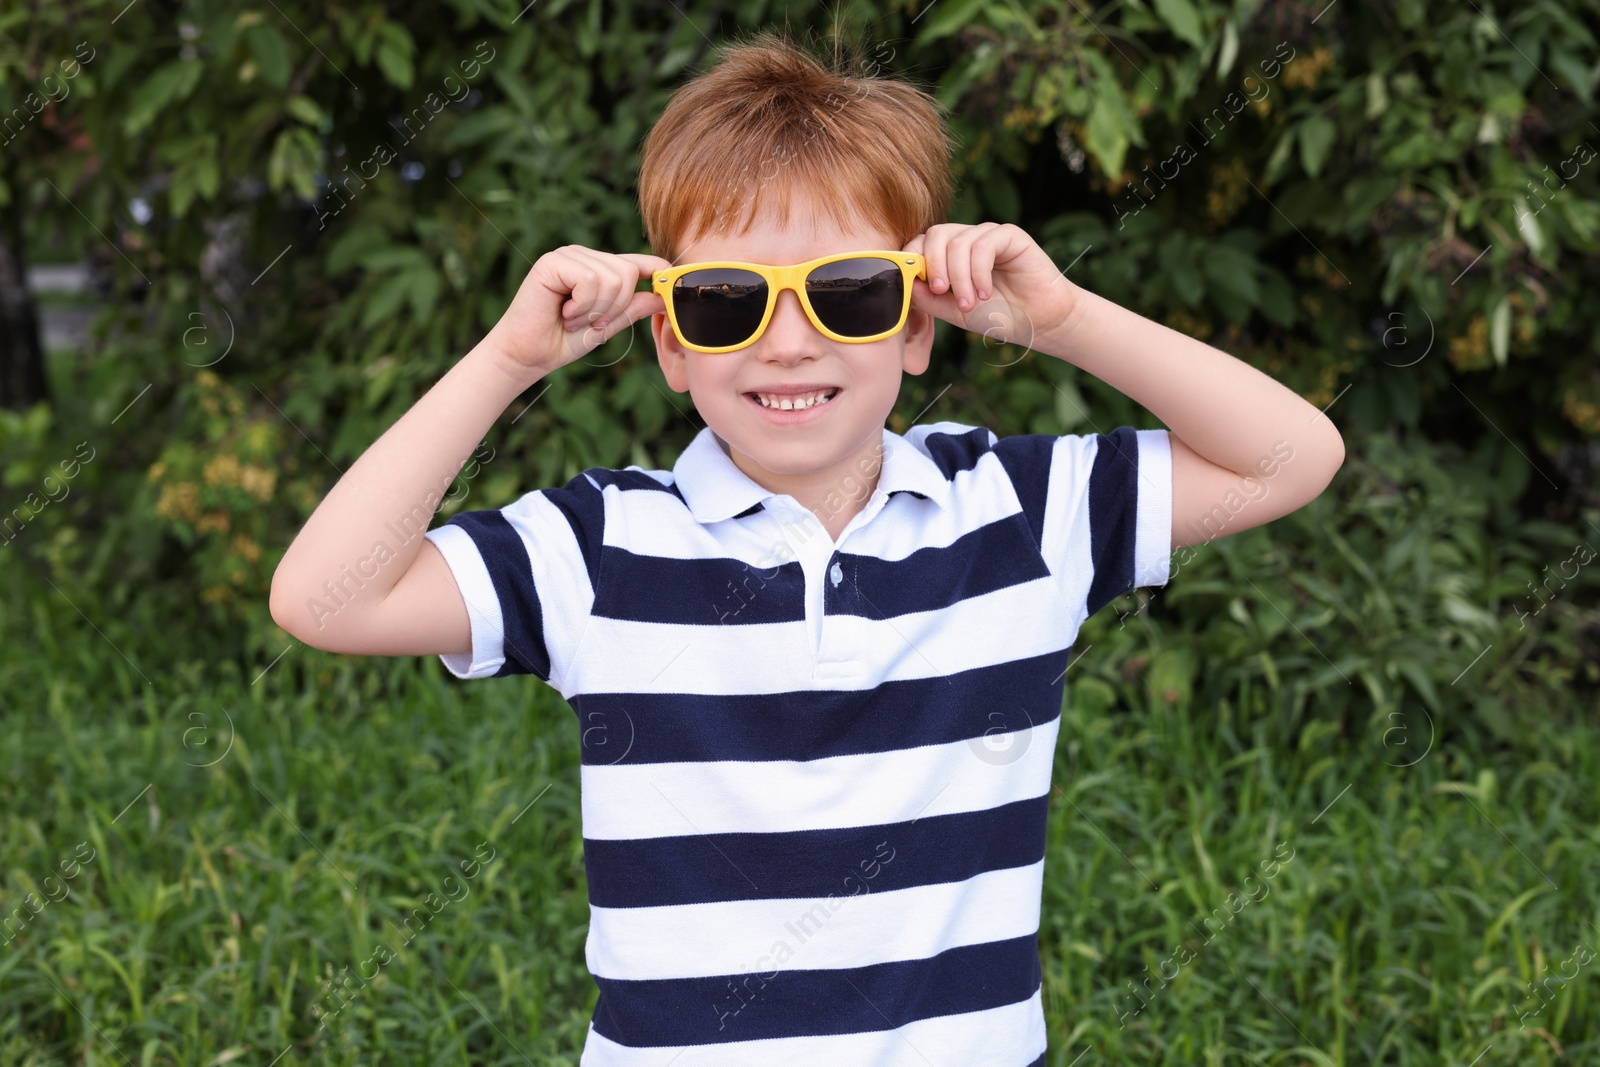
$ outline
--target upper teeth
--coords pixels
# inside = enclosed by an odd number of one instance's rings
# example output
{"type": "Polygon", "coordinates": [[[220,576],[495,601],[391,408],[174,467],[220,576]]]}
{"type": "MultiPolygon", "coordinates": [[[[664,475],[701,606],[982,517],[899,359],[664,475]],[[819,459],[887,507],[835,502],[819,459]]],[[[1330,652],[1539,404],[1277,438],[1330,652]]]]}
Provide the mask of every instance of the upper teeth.
{"type": "Polygon", "coordinates": [[[831,399],[837,390],[822,390],[811,393],[795,395],[786,395],[757,393],[759,401],[765,406],[786,410],[801,410],[820,403],[824,403],[831,399]]]}

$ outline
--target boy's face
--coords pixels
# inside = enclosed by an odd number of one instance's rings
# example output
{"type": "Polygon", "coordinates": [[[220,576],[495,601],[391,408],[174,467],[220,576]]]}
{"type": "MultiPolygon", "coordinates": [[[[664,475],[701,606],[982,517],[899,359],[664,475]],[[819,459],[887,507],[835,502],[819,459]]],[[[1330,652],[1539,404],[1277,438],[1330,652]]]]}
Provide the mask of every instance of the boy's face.
{"type": "MultiPolygon", "coordinates": [[[[665,378],[673,391],[688,392],[705,423],[729,445],[732,460],[757,483],[779,491],[820,488],[848,476],[859,479],[867,458],[878,450],[884,425],[897,399],[902,371],[917,375],[927,370],[934,331],[934,316],[913,308],[901,332],[872,343],[834,342],[818,331],[806,316],[794,291],[781,291],[766,331],[752,344],[734,351],[711,355],[682,347],[663,312],[653,316],[652,329],[665,378]],[[754,393],[791,385],[837,389],[832,399],[805,412],[768,410],[754,393]]],[[[677,263],[729,260],[784,266],[846,251],[899,250],[902,243],[888,232],[859,224],[843,229],[797,190],[787,224],[780,225],[771,211],[758,216],[746,234],[704,235],[683,249],[677,263]]]]}

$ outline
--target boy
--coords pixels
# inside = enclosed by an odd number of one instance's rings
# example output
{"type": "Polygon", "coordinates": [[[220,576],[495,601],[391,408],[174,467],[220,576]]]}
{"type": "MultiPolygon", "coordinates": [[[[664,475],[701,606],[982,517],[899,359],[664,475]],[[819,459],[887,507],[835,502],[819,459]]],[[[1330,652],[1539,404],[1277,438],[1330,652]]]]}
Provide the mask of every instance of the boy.
{"type": "Polygon", "coordinates": [[[1075,287],[1017,226],[940,224],[950,201],[947,134],[933,98],[897,80],[842,77],[779,38],[762,34],[677,92],[644,146],[641,209],[654,255],[612,254],[569,245],[540,257],[497,325],[343,476],[290,547],[273,579],[273,618],[310,645],[354,654],[438,655],[459,679],[533,672],[569,699],[583,727],[582,826],[591,915],[585,960],[601,991],[580,1062],[595,1065],[1043,1065],[1046,1046],[1037,946],[1050,775],[1069,652],[1082,620],[1126,590],[1167,582],[1172,549],[1264,523],[1313,500],[1343,461],[1341,436],[1315,407],[1244,363],[1075,287]],[[522,391],[647,314],[667,384],[689,394],[706,425],[669,471],[594,469],[497,510],[472,511],[383,553],[384,521],[421,501],[425,524],[465,458],[522,391]],[[1006,437],[951,421],[885,430],[903,372],[925,372],[937,318],[1072,361],[1148,407],[1169,430],[1006,437]],[[345,578],[338,612],[308,606],[347,561],[370,555],[378,568],[345,578]]]}

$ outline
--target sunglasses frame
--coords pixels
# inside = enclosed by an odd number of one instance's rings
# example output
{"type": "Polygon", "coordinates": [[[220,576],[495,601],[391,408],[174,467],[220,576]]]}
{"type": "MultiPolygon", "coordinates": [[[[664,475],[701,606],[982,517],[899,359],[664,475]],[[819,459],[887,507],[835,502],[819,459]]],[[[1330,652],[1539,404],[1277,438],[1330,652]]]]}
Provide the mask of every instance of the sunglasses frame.
{"type": "Polygon", "coordinates": [[[680,265],[655,273],[652,278],[652,291],[662,297],[670,325],[679,342],[686,348],[703,353],[725,353],[745,348],[759,340],[770,323],[780,293],[786,289],[794,291],[807,317],[816,329],[831,340],[846,343],[868,343],[892,336],[903,328],[908,318],[914,279],[927,277],[926,261],[922,254],[888,250],[858,250],[835,254],[796,264],[779,266],[738,261],[705,261],[680,265]],[[904,299],[898,319],[892,328],[870,336],[849,338],[834,332],[823,323],[812,306],[804,286],[807,276],[818,267],[851,259],[884,259],[899,267],[903,278],[904,299]],[[673,286],[684,274],[705,269],[742,269],[761,276],[768,288],[767,304],[759,324],[749,338],[735,345],[710,347],[693,344],[685,339],[679,329],[672,293],[673,286]]]}

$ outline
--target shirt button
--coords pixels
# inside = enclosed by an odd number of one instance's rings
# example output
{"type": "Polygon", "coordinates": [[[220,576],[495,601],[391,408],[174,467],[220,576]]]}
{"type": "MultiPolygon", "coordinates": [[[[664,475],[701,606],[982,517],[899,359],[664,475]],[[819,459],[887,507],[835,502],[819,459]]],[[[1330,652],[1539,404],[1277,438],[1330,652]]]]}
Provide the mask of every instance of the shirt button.
{"type": "Polygon", "coordinates": [[[843,576],[842,568],[836,561],[829,572],[832,583],[836,588],[841,583],[843,576]]]}

